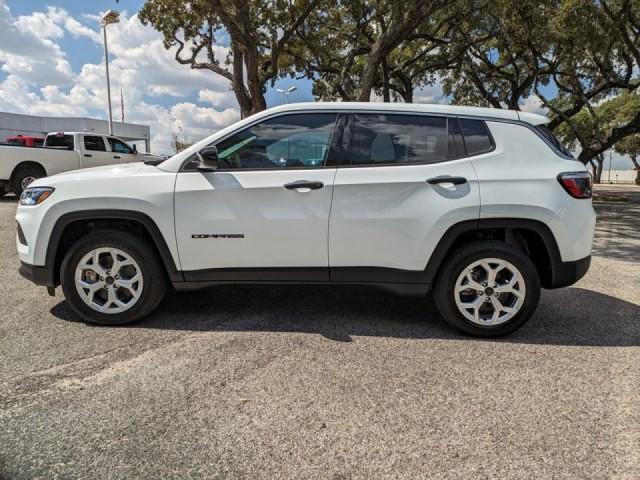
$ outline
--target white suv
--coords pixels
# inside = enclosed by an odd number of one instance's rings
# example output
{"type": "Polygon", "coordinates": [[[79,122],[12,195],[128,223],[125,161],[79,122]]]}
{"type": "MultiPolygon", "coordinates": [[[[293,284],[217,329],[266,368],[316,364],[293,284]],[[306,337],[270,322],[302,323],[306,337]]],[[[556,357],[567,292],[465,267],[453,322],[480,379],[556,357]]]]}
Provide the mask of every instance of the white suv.
{"type": "Polygon", "coordinates": [[[585,274],[589,266],[595,216],[591,203],[591,179],[584,166],[563,149],[545,125],[548,119],[535,114],[504,110],[449,106],[358,103],[309,103],[277,107],[244,119],[163,162],[95,168],[37,180],[22,195],[17,213],[17,243],[23,276],[52,291],[60,283],[70,307],[86,321],[116,325],[141,319],[159,305],[168,283],[178,290],[201,288],[219,284],[296,283],[363,284],[389,289],[400,294],[421,296],[433,289],[435,301],[445,320],[466,333],[482,336],[502,335],[520,327],[534,312],[541,288],[569,286],[585,274]]]}

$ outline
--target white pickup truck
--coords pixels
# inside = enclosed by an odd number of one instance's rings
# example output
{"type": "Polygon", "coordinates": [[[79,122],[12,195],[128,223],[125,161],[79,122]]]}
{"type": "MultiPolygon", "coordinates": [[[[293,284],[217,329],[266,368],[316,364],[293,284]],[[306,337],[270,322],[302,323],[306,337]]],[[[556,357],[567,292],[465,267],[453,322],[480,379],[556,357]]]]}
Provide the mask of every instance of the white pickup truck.
{"type": "Polygon", "coordinates": [[[68,171],[99,166],[144,161],[159,161],[163,158],[147,154],[138,153],[135,146],[131,147],[122,140],[113,136],[83,132],[60,132],[47,134],[43,148],[31,148],[9,145],[0,145],[0,195],[13,191],[18,197],[30,183],[36,179],[68,171]]]}

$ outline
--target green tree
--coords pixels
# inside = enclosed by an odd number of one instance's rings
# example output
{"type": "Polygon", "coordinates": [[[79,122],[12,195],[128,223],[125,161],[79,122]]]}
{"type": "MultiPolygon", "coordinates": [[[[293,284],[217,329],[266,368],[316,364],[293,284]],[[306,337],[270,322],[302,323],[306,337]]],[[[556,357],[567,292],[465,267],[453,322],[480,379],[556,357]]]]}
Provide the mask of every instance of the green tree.
{"type": "Polygon", "coordinates": [[[321,0],[189,0],[148,0],[140,11],[139,17],[143,24],[150,24],[163,35],[165,49],[175,48],[175,60],[194,69],[208,70],[229,80],[243,117],[265,109],[266,103],[264,95],[268,84],[272,85],[279,76],[291,70],[292,63],[285,52],[296,30],[319,5],[321,0]],[[220,47],[228,43],[228,48],[220,47]]]}
{"type": "MultiPolygon", "coordinates": [[[[454,102],[474,102],[500,108],[519,109],[523,100],[535,93],[553,117],[550,126],[554,130],[565,123],[571,128],[572,119],[614,95],[637,90],[640,85],[640,0],[524,0],[516,2],[505,0],[495,0],[482,11],[470,33],[460,32],[462,38],[472,38],[472,44],[457,68],[446,73],[444,82],[445,92],[453,96],[454,102]]],[[[581,149],[579,158],[586,164],[627,136],[640,132],[640,115],[630,115],[625,123],[613,128],[603,128],[597,142],[580,143],[581,149]]],[[[579,118],[574,122],[579,134],[583,121],[579,118]]]]}
{"type": "Polygon", "coordinates": [[[640,186],[640,164],[637,159],[640,155],[640,135],[634,135],[628,136],[615,145],[615,151],[620,154],[629,156],[634,166],[636,173],[635,184],[640,186]]]}
{"type": "MultiPolygon", "coordinates": [[[[637,138],[639,135],[626,135],[620,131],[626,131],[628,127],[640,114],[640,94],[625,92],[601,103],[594,107],[590,106],[586,107],[556,128],[555,132],[562,141],[573,148],[581,150],[578,158],[582,159],[585,164],[590,163],[594,169],[594,178],[596,182],[600,183],[605,151],[629,139],[637,138]],[[597,153],[590,153],[586,162],[582,154],[586,150],[597,153]],[[615,142],[611,139],[618,138],[615,142]]],[[[627,145],[631,150],[634,140],[630,140],[621,147],[627,145]]],[[[564,100],[559,98],[558,102],[564,100]]]]}
{"type": "Polygon", "coordinates": [[[416,87],[430,83],[436,70],[448,67],[453,61],[451,53],[455,50],[442,48],[451,42],[452,25],[463,21],[466,10],[472,9],[475,2],[458,0],[451,2],[440,0],[417,0],[409,3],[397,0],[378,1],[362,0],[334,2],[335,7],[313,16],[298,29],[298,48],[294,56],[298,70],[314,80],[314,93],[316,97],[327,100],[340,99],[346,101],[369,101],[373,92],[380,93],[385,101],[391,101],[391,96],[409,102],[413,100],[413,92],[416,87]]]}

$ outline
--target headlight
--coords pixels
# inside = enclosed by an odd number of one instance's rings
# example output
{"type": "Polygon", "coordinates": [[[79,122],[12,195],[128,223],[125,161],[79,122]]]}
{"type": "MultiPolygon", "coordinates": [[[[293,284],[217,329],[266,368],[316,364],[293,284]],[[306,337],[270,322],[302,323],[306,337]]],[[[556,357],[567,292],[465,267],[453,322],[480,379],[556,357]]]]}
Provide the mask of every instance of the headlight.
{"type": "Polygon", "coordinates": [[[20,200],[20,205],[27,206],[33,206],[38,205],[45,201],[53,192],[55,188],[49,187],[33,187],[25,189],[21,195],[20,200]]]}

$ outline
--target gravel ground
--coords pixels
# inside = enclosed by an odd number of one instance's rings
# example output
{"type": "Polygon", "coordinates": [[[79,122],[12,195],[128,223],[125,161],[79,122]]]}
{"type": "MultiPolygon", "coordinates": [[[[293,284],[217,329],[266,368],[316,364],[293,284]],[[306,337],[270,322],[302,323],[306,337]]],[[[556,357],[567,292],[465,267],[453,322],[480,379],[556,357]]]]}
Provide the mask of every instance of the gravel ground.
{"type": "Polygon", "coordinates": [[[365,288],[286,287],[223,287],[199,293],[171,294],[148,320],[130,327],[95,327],[69,319],[62,296],[52,297],[18,276],[14,239],[15,199],[0,198],[0,478],[396,478],[638,478],[640,463],[640,198],[639,190],[615,188],[613,193],[627,200],[596,202],[599,218],[591,271],[573,288],[544,292],[536,315],[520,332],[495,342],[458,336],[441,323],[428,300],[405,299],[365,288]]]}

